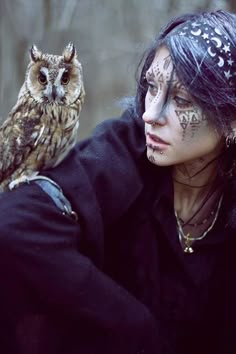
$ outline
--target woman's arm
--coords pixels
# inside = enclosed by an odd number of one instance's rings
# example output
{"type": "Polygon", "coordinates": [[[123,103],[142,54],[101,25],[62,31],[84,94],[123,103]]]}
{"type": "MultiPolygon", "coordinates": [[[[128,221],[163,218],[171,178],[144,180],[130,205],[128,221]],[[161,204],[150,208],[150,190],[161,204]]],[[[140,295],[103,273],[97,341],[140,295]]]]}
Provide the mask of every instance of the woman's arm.
{"type": "Polygon", "coordinates": [[[15,312],[16,316],[26,313],[32,308],[39,306],[47,308],[51,314],[61,312],[80,320],[90,321],[109,334],[110,330],[114,335],[114,343],[119,339],[127,338],[133,350],[139,347],[145,339],[152,336],[150,330],[154,324],[152,317],[144,306],[104,274],[86,257],[79,252],[80,237],[81,231],[79,225],[66,216],[60,215],[51,200],[36,186],[24,186],[9,195],[5,194],[1,197],[0,212],[1,217],[0,238],[0,264],[1,290],[5,296],[6,301],[3,305],[15,312]]]}

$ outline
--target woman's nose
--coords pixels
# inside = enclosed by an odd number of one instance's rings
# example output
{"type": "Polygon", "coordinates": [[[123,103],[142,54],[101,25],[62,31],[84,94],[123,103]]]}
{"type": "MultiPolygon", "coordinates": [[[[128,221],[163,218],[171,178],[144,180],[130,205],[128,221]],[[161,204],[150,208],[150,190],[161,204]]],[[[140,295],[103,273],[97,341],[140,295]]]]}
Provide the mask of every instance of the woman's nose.
{"type": "Polygon", "coordinates": [[[164,107],[163,102],[159,102],[159,100],[153,99],[149,104],[145,104],[146,107],[142,117],[145,123],[150,124],[155,124],[164,125],[166,122],[165,109],[165,105],[164,107]]]}

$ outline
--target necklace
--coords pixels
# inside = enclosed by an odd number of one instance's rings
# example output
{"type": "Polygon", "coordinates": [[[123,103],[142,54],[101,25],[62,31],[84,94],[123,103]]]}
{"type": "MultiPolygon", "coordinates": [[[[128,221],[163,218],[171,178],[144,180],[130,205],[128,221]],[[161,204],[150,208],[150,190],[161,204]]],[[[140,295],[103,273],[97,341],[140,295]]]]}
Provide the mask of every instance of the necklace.
{"type": "MultiPolygon", "coordinates": [[[[203,225],[207,223],[210,217],[211,217],[216,214],[217,208],[215,209],[210,211],[209,215],[202,220],[203,221],[193,223],[186,221],[188,222],[184,222],[180,217],[179,220],[182,225],[182,227],[187,225],[190,226],[196,227],[199,226],[203,225]]],[[[191,216],[190,221],[192,218],[191,216]]]]}
{"type": "Polygon", "coordinates": [[[224,195],[222,195],[219,201],[216,212],[214,218],[212,222],[205,232],[204,232],[198,237],[191,237],[191,233],[187,233],[187,235],[185,235],[178,216],[176,211],[175,210],[175,215],[177,223],[178,229],[179,239],[182,244],[182,240],[184,244],[184,252],[187,253],[193,253],[194,251],[192,247],[192,243],[193,241],[202,240],[210,231],[213,227],[217,219],[222,202],[223,196],[224,195]]]}

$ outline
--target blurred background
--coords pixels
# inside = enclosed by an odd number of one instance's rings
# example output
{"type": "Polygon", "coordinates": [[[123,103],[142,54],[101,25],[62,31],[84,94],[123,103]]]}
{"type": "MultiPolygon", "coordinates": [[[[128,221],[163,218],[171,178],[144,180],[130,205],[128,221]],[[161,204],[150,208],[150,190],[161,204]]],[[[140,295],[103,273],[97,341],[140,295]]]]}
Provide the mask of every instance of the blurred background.
{"type": "Polygon", "coordinates": [[[198,10],[210,10],[223,9],[236,12],[236,0],[230,0],[100,0],[0,0],[1,19],[0,24],[0,107],[0,114],[1,120],[5,119],[8,113],[15,104],[19,90],[24,80],[25,71],[28,61],[28,51],[33,43],[44,52],[55,54],[60,54],[67,43],[71,41],[75,44],[83,67],[86,92],[86,100],[81,113],[81,121],[80,138],[86,137],[97,123],[107,118],[119,115],[123,109],[117,103],[124,96],[132,96],[135,91],[135,71],[143,52],[163,25],[173,17],[183,13],[198,10]]]}

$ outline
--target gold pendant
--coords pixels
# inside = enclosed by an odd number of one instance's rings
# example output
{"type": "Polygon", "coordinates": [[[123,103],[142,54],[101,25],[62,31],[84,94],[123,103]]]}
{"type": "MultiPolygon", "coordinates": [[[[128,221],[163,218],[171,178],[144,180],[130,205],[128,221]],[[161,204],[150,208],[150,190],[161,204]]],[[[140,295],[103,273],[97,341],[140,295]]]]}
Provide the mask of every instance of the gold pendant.
{"type": "Polygon", "coordinates": [[[187,246],[184,248],[184,252],[187,253],[193,253],[194,251],[192,247],[191,246],[187,246]]]}
{"type": "Polygon", "coordinates": [[[186,236],[186,238],[184,242],[185,246],[184,251],[185,253],[189,253],[189,254],[194,252],[193,248],[191,246],[192,241],[189,239],[190,235],[189,232],[186,236]]]}

